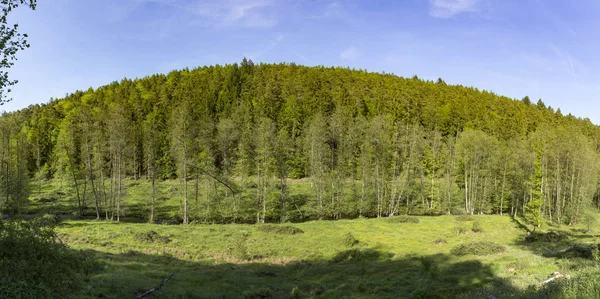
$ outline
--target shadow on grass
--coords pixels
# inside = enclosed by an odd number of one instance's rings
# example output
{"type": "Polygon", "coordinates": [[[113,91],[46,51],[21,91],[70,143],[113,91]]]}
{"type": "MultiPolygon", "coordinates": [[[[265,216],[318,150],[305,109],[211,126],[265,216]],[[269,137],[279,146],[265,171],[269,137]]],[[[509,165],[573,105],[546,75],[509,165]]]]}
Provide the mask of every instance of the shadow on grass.
{"type": "Polygon", "coordinates": [[[259,262],[219,263],[186,261],[166,255],[150,255],[134,251],[117,254],[93,252],[105,266],[104,271],[94,278],[87,295],[99,297],[128,298],[157,286],[170,273],[176,273],[157,295],[169,298],[457,298],[532,298],[531,294],[520,293],[513,287],[508,279],[497,277],[489,266],[475,260],[458,260],[450,255],[440,254],[420,257],[412,256],[402,259],[393,259],[393,254],[371,249],[352,249],[340,253],[330,260],[314,261],[302,261],[280,264],[259,262]]]}
{"type": "Polygon", "coordinates": [[[592,252],[594,248],[599,248],[596,239],[599,236],[591,234],[590,231],[572,228],[568,230],[554,229],[543,231],[530,231],[528,227],[522,224],[521,220],[513,217],[512,221],[528,232],[524,237],[515,242],[515,244],[537,255],[545,257],[569,259],[578,258],[591,260],[593,257],[592,252]]]}

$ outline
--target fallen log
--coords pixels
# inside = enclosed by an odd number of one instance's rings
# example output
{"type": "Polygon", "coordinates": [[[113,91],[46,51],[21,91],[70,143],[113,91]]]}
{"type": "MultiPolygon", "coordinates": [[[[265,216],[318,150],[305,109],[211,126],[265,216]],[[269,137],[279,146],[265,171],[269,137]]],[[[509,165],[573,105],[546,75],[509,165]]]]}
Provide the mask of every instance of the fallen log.
{"type": "Polygon", "coordinates": [[[134,299],[138,299],[143,298],[161,289],[167,282],[175,273],[172,273],[163,280],[162,283],[155,287],[145,292],[134,297],[132,298],[134,299]]]}
{"type": "Polygon", "coordinates": [[[564,277],[563,275],[557,272],[555,272],[553,277],[550,278],[542,282],[542,284],[546,284],[551,282],[557,279],[564,277]]]}

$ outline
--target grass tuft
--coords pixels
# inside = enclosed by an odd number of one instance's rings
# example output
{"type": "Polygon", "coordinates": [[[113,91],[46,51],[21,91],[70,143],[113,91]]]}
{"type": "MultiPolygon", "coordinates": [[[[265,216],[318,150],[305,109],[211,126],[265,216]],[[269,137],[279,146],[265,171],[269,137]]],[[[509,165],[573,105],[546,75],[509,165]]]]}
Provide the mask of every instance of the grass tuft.
{"type": "Polygon", "coordinates": [[[474,242],[472,243],[462,244],[455,247],[451,250],[451,253],[458,256],[473,255],[481,256],[494,254],[503,252],[505,251],[505,247],[496,243],[492,242],[474,242]]]}
{"type": "Polygon", "coordinates": [[[151,243],[169,243],[170,239],[167,237],[159,235],[158,233],[152,230],[149,231],[136,233],[135,235],[135,239],[142,242],[151,243]]]}
{"type": "Polygon", "coordinates": [[[259,231],[267,233],[280,234],[288,235],[292,235],[304,233],[304,231],[296,227],[283,225],[265,224],[261,225],[259,225],[255,228],[259,231]]]}
{"type": "Polygon", "coordinates": [[[419,223],[420,221],[418,218],[405,215],[399,215],[401,216],[396,216],[387,218],[387,221],[391,223],[419,223]]]}
{"type": "Polygon", "coordinates": [[[359,240],[354,237],[351,233],[347,233],[344,238],[344,245],[352,247],[357,245],[361,242],[359,240]]]}
{"type": "Polygon", "coordinates": [[[473,217],[470,215],[458,215],[460,216],[456,216],[455,219],[457,221],[464,222],[469,221],[473,221],[473,217]]]}

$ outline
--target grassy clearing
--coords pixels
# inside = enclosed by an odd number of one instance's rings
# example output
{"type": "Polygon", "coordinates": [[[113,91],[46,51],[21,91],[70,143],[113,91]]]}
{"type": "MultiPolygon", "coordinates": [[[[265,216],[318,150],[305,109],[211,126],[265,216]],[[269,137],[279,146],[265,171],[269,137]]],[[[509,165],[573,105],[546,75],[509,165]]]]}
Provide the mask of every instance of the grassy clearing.
{"type": "Polygon", "coordinates": [[[478,233],[470,229],[458,235],[454,227],[457,222],[453,216],[417,217],[419,223],[400,223],[379,219],[364,219],[333,221],[316,221],[294,224],[261,226],[240,224],[187,226],[105,222],[101,221],[65,221],[57,229],[64,242],[74,248],[86,250],[96,255],[104,269],[93,276],[87,292],[80,296],[126,298],[156,286],[171,273],[175,273],[161,294],[168,297],[193,298],[343,298],[447,298],[452,297],[475,298],[490,294],[500,298],[539,297],[542,282],[556,271],[576,277],[587,275],[596,268],[596,262],[591,258],[565,257],[559,254],[582,244],[595,242],[596,235],[574,227],[549,228],[567,236],[559,242],[546,242],[542,240],[526,240],[527,233],[519,224],[508,217],[475,215],[465,223],[476,221],[481,229],[478,233]],[[482,256],[468,255],[458,256],[452,254],[452,249],[463,245],[490,241],[502,245],[505,251],[482,256]],[[166,238],[167,242],[153,242],[154,238],[166,238]],[[285,233],[299,230],[305,233],[285,233]]]}

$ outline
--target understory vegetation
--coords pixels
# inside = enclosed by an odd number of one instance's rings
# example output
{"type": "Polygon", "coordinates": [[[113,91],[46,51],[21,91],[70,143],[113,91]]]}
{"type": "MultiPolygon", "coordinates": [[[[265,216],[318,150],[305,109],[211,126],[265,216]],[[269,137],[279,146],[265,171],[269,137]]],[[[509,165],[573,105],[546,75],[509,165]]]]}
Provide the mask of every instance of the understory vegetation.
{"type": "Polygon", "coordinates": [[[85,283],[89,282],[88,277],[97,267],[94,257],[91,253],[73,250],[61,242],[54,230],[55,221],[54,217],[47,217],[29,221],[0,221],[0,297],[5,298],[66,298],[75,291],[85,288],[85,283]]]}

